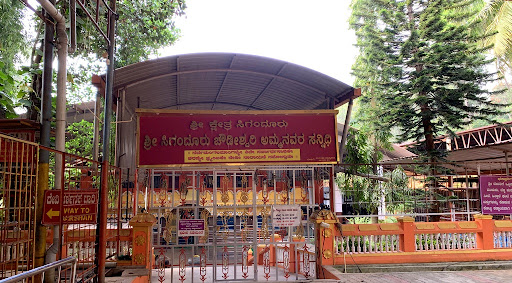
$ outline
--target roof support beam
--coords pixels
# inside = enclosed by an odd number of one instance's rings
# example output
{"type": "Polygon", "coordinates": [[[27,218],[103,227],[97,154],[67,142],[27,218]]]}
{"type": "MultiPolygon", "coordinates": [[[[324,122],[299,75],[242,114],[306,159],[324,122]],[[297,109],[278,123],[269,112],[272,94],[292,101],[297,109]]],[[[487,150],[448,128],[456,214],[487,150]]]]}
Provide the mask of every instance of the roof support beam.
{"type": "MultiPolygon", "coordinates": [[[[253,106],[256,102],[269,88],[276,79],[277,78],[272,78],[271,80],[265,87],[257,96],[252,102],[250,105],[250,107],[254,107],[253,106]]],[[[279,76],[288,64],[286,62],[280,69],[276,75],[278,75],[279,76]]],[[[249,107],[248,108],[249,110],[249,107]]]]}
{"type": "MultiPolygon", "coordinates": [[[[229,74],[230,73],[226,73],[222,82],[221,86],[218,91],[216,95],[215,101],[218,101],[220,94],[222,91],[225,85],[226,80],[229,74]]],[[[236,53],[232,58],[230,63],[230,67],[229,68],[231,69],[233,65],[233,63],[236,57],[236,53]]],[[[215,102],[212,105],[211,110],[214,110],[215,104],[215,102]]]]}

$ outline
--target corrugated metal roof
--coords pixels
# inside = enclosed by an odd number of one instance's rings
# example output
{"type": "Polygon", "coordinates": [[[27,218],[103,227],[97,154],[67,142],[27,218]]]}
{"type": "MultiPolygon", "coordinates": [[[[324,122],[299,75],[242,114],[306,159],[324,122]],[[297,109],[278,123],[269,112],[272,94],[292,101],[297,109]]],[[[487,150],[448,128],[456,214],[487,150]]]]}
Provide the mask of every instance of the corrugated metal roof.
{"type": "MultiPolygon", "coordinates": [[[[228,53],[200,53],[166,57],[138,63],[115,70],[114,77],[114,95],[119,96],[121,102],[116,118],[121,122],[117,124],[118,134],[123,137],[117,140],[117,147],[120,167],[133,169],[135,165],[135,136],[136,129],[135,108],[183,110],[298,110],[331,109],[337,105],[347,102],[350,98],[359,96],[360,92],[347,84],[313,70],[284,61],[252,55],[228,53]]],[[[104,86],[104,82],[95,77],[92,82],[101,90],[104,86]]]]}
{"type": "Polygon", "coordinates": [[[346,102],[349,98],[360,95],[351,86],[316,71],[291,63],[270,58],[244,54],[226,53],[199,53],[171,56],[143,62],[117,69],[114,75],[114,93],[123,90],[128,108],[183,109],[276,110],[296,110],[323,109],[346,102]]]}

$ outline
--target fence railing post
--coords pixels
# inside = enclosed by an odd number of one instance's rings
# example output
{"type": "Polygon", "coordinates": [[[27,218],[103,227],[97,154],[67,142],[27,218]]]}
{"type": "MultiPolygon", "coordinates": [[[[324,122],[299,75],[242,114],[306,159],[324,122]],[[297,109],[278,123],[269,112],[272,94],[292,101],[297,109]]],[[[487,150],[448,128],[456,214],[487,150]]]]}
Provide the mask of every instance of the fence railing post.
{"type": "Polygon", "coordinates": [[[415,239],[415,231],[414,218],[409,216],[399,217],[398,221],[400,224],[403,232],[404,233],[399,235],[400,242],[399,240],[400,249],[404,252],[413,252],[416,250],[415,239]]]}
{"type": "Polygon", "coordinates": [[[489,250],[494,249],[494,220],[492,219],[492,215],[484,215],[478,214],[474,216],[475,221],[481,230],[482,231],[477,233],[477,249],[489,250]]]}
{"type": "Polygon", "coordinates": [[[318,249],[317,256],[317,276],[319,275],[319,271],[323,265],[334,265],[334,238],[337,220],[337,219],[330,210],[321,210],[311,215],[311,220],[316,223],[315,227],[316,249],[318,249]]]}
{"type": "Polygon", "coordinates": [[[152,250],[152,227],[156,222],[156,218],[152,214],[146,213],[139,213],[132,218],[129,223],[133,228],[132,261],[132,265],[137,266],[143,266],[149,270],[151,270],[153,257],[152,250]]]}

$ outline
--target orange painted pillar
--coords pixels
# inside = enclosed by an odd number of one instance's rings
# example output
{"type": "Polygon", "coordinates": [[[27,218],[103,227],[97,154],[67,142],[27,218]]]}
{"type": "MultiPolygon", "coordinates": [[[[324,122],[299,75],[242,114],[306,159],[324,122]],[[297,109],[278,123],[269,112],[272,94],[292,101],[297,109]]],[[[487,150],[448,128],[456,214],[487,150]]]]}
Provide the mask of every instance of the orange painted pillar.
{"type": "MultiPolygon", "coordinates": [[[[334,265],[334,232],[336,228],[335,226],[337,222],[337,220],[332,211],[328,210],[321,210],[314,215],[310,218],[316,223],[315,227],[316,239],[316,249],[318,249],[316,262],[317,266],[317,271],[321,270],[323,265],[334,265]]],[[[321,272],[317,272],[317,276],[319,276],[321,272]]]]}
{"type": "Polygon", "coordinates": [[[275,266],[275,246],[273,245],[261,244],[257,246],[257,251],[258,265],[264,265],[264,254],[268,252],[269,254],[269,262],[270,266],[275,266]]]}
{"type": "Polygon", "coordinates": [[[144,267],[149,270],[152,268],[151,264],[153,259],[152,244],[152,227],[156,222],[156,218],[152,214],[146,213],[139,213],[132,218],[129,223],[133,227],[132,260],[132,265],[144,267]]]}
{"type": "Polygon", "coordinates": [[[400,239],[399,243],[401,251],[404,252],[413,252],[416,250],[415,241],[415,231],[414,218],[409,216],[399,217],[398,222],[399,222],[403,232],[403,234],[400,234],[400,239]]]}
{"type": "Polygon", "coordinates": [[[484,215],[478,214],[474,215],[475,221],[482,230],[477,233],[477,249],[489,250],[494,249],[494,222],[491,215],[484,215]]]}

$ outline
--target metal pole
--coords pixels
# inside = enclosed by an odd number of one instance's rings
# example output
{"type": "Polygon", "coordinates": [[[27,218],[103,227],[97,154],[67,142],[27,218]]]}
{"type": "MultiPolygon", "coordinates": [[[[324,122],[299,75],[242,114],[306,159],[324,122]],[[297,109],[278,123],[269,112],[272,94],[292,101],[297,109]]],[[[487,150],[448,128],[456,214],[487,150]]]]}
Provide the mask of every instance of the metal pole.
{"type": "Polygon", "coordinates": [[[105,271],[106,257],[107,217],[108,204],[107,200],[108,184],[108,175],[109,165],[107,160],[103,160],[101,167],[101,188],[99,192],[99,204],[98,220],[96,234],[96,245],[95,249],[96,253],[96,280],[101,283],[105,282],[105,271]]]}
{"type": "Polygon", "coordinates": [[[71,268],[71,275],[70,282],[73,283],[76,281],[76,271],[77,259],[74,257],[69,257],[40,267],[19,274],[0,280],[0,283],[13,283],[23,281],[32,277],[40,275],[48,271],[53,270],[58,267],[71,263],[72,267],[71,268]]]}
{"type": "MultiPolygon", "coordinates": [[[[50,147],[50,138],[51,100],[53,52],[54,47],[53,43],[54,31],[54,26],[46,21],[45,25],[44,44],[43,71],[43,81],[41,103],[41,120],[42,126],[40,136],[40,142],[42,146],[50,147]]],[[[44,260],[46,248],[46,227],[41,223],[43,215],[44,192],[48,189],[49,163],[49,151],[41,149],[39,155],[38,176],[36,208],[36,222],[35,251],[35,267],[39,267],[44,265],[44,260]]]]}
{"type": "Polygon", "coordinates": [[[506,165],[505,163],[506,169],[506,175],[509,176],[509,165],[508,161],[509,163],[508,154],[510,152],[506,151],[505,152],[505,157],[506,165]]]}
{"type": "Polygon", "coordinates": [[[330,167],[329,176],[329,199],[330,209],[335,215],[334,204],[334,188],[335,190],[334,181],[334,166],[332,166],[330,167]]]}
{"type": "Polygon", "coordinates": [[[98,90],[96,97],[95,105],[94,118],[94,126],[93,147],[93,160],[98,161],[99,149],[99,134],[100,120],[99,120],[101,109],[100,110],[101,104],[101,94],[98,90]]]}
{"type": "MultiPolygon", "coordinates": [[[[67,63],[68,47],[68,40],[66,30],[66,19],[56,8],[54,4],[48,0],[38,0],[43,9],[57,22],[56,26],[58,57],[57,88],[56,139],[56,149],[60,151],[65,151],[66,104],[67,63]]],[[[46,261],[49,262],[55,261],[60,245],[60,230],[58,226],[54,226],[54,243],[47,252],[46,257],[46,261]]],[[[61,183],[64,177],[62,173],[64,168],[61,166],[64,161],[64,157],[57,154],[56,157],[55,182],[56,188],[62,190],[61,183]]],[[[53,280],[53,276],[50,270],[49,275],[45,279],[46,283],[53,280]]]]}
{"type": "MultiPolygon", "coordinates": [[[[114,56],[115,52],[114,48],[115,42],[115,25],[117,16],[111,12],[109,12],[109,28],[108,35],[109,39],[108,54],[107,69],[106,86],[104,112],[103,135],[102,161],[101,172],[101,185],[99,191],[100,196],[99,201],[96,237],[96,266],[97,282],[105,283],[106,237],[107,205],[108,177],[108,168],[110,153],[110,138],[112,107],[112,102],[114,71],[114,56]]],[[[110,0],[110,4],[112,11],[116,11],[116,4],[115,0],[110,0]]]]}

